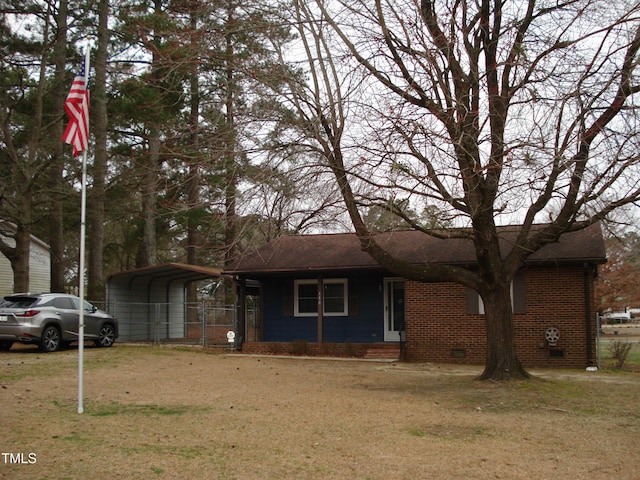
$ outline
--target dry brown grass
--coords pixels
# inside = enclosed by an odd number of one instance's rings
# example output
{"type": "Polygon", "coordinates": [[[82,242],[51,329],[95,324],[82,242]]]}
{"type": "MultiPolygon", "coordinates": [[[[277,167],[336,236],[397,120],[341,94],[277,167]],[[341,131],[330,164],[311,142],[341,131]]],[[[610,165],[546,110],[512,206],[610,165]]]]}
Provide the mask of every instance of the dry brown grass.
{"type": "Polygon", "coordinates": [[[117,345],[114,349],[85,349],[85,414],[77,415],[77,349],[45,355],[26,347],[0,353],[1,449],[3,453],[36,454],[36,463],[9,464],[0,457],[0,478],[15,479],[365,479],[619,479],[640,479],[640,373],[533,370],[536,381],[501,384],[474,381],[482,368],[444,365],[272,358],[216,355],[201,350],[117,345]]]}

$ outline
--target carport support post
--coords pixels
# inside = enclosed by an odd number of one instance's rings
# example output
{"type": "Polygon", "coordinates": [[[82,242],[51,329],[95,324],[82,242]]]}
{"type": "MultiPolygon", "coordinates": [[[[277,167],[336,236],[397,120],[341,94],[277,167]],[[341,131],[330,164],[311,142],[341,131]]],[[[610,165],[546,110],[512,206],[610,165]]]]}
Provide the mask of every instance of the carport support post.
{"type": "Polygon", "coordinates": [[[317,340],[318,344],[323,344],[323,311],[324,299],[323,297],[324,293],[323,284],[323,280],[322,276],[318,276],[317,287],[317,297],[318,301],[317,310],[318,315],[317,328],[317,340]]]}

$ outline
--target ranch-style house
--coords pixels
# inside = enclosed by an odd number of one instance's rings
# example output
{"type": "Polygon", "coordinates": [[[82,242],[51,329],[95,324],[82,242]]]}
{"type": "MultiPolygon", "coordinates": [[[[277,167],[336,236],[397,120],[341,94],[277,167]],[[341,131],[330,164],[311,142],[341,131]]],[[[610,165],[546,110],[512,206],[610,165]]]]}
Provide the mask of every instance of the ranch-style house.
{"type": "MultiPolygon", "coordinates": [[[[243,352],[400,357],[407,361],[483,364],[485,354],[485,323],[482,303],[476,292],[454,283],[422,283],[398,277],[385,270],[361,249],[355,233],[282,236],[243,258],[225,273],[233,276],[238,285],[240,312],[245,312],[247,302],[257,302],[259,314],[251,323],[240,314],[239,325],[240,348],[243,352]]],[[[584,230],[568,233],[530,256],[513,280],[512,295],[518,355],[525,367],[546,366],[582,368],[596,363],[596,317],[594,290],[599,265],[607,260],[600,226],[596,224],[584,230]]],[[[417,231],[395,231],[376,235],[376,240],[398,258],[420,264],[450,264],[473,268],[476,260],[471,240],[455,238],[439,239],[417,231]]],[[[505,252],[514,239],[515,228],[501,227],[500,232],[505,252]]]]}

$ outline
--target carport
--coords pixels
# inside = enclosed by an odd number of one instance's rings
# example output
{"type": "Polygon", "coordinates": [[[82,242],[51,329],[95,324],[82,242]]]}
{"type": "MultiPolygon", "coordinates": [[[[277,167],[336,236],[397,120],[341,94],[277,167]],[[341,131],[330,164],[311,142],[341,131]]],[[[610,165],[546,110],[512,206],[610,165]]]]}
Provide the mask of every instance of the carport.
{"type": "MultiPolygon", "coordinates": [[[[206,333],[202,326],[208,315],[204,312],[202,301],[190,305],[187,301],[187,287],[194,282],[221,277],[221,269],[176,263],[166,263],[148,267],[120,272],[112,275],[107,279],[106,290],[106,310],[119,319],[119,341],[179,341],[204,342],[206,333]]],[[[233,308],[225,321],[225,326],[233,325],[233,308]]]]}

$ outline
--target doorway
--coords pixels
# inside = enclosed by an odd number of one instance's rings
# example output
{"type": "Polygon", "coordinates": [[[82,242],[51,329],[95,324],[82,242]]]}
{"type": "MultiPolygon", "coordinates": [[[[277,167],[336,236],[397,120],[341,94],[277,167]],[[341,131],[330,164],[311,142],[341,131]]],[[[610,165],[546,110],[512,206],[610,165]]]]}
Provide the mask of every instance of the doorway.
{"type": "Polygon", "coordinates": [[[399,342],[401,339],[401,333],[404,329],[405,311],[405,287],[404,280],[400,278],[384,278],[384,313],[385,323],[384,340],[390,342],[399,342]]]}

